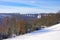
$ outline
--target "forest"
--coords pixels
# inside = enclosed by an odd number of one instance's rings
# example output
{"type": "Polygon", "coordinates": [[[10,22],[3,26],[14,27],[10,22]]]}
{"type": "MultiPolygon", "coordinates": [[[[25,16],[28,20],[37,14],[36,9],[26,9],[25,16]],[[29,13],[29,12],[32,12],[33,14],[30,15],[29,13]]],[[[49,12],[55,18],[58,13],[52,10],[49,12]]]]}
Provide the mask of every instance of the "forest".
{"type": "Polygon", "coordinates": [[[12,14],[6,15],[8,14],[1,16],[0,14],[0,35],[3,35],[3,38],[8,38],[12,36],[12,34],[16,34],[17,36],[20,35],[32,32],[36,30],[40,30],[42,28],[48,27],[58,23],[60,23],[60,12],[56,12],[58,13],[51,13],[45,14],[41,14],[41,18],[37,18],[33,19],[35,18],[31,18],[28,20],[24,20],[26,19],[21,16],[23,15],[17,14],[12,14]],[[4,16],[4,17],[3,18],[3,16],[4,16]]]}

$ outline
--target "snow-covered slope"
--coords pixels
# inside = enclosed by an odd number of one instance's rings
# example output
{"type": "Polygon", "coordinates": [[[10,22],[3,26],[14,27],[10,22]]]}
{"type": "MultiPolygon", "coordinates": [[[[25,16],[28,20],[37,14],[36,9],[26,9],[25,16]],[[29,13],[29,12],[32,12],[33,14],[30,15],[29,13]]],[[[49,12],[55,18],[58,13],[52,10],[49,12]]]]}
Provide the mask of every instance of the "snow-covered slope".
{"type": "Polygon", "coordinates": [[[48,28],[48,29],[53,30],[60,30],[60,24],[55,24],[57,25],[54,25],[48,28]]]}
{"type": "Polygon", "coordinates": [[[23,35],[18,36],[14,38],[4,39],[7,40],[60,40],[60,24],[57,24],[52,26],[48,28],[46,28],[41,30],[35,31],[34,32],[23,35]]]}

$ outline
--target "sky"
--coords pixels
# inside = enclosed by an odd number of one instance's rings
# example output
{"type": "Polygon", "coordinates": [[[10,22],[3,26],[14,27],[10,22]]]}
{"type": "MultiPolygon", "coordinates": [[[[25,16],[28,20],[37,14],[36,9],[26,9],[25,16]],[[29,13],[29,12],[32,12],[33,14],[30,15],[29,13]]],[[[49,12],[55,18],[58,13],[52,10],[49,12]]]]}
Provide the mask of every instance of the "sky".
{"type": "Polygon", "coordinates": [[[53,12],[54,13],[59,11],[60,9],[60,0],[0,0],[0,13],[19,13],[23,14],[30,13],[49,13],[53,12]]]}

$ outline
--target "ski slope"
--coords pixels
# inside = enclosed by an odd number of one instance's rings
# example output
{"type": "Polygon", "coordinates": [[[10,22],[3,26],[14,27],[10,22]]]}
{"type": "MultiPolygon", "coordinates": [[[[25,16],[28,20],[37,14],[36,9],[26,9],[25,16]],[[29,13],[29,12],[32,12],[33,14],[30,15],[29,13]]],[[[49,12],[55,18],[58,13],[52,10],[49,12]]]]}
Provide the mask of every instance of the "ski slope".
{"type": "Polygon", "coordinates": [[[55,24],[57,25],[54,25],[50,27],[40,30],[32,32],[33,33],[28,33],[24,35],[16,36],[15,38],[3,39],[6,40],[60,40],[60,24],[55,24]]]}

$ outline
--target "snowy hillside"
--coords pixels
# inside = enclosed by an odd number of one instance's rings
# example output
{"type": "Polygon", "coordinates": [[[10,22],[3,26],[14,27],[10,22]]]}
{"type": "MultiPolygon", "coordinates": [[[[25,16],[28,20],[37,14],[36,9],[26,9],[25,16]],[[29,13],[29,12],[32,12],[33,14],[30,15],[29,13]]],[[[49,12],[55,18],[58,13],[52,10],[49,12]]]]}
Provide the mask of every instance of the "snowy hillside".
{"type": "Polygon", "coordinates": [[[7,40],[60,40],[60,24],[57,24],[52,26],[41,30],[35,31],[34,32],[23,35],[18,36],[14,38],[4,39],[7,40]]]}

